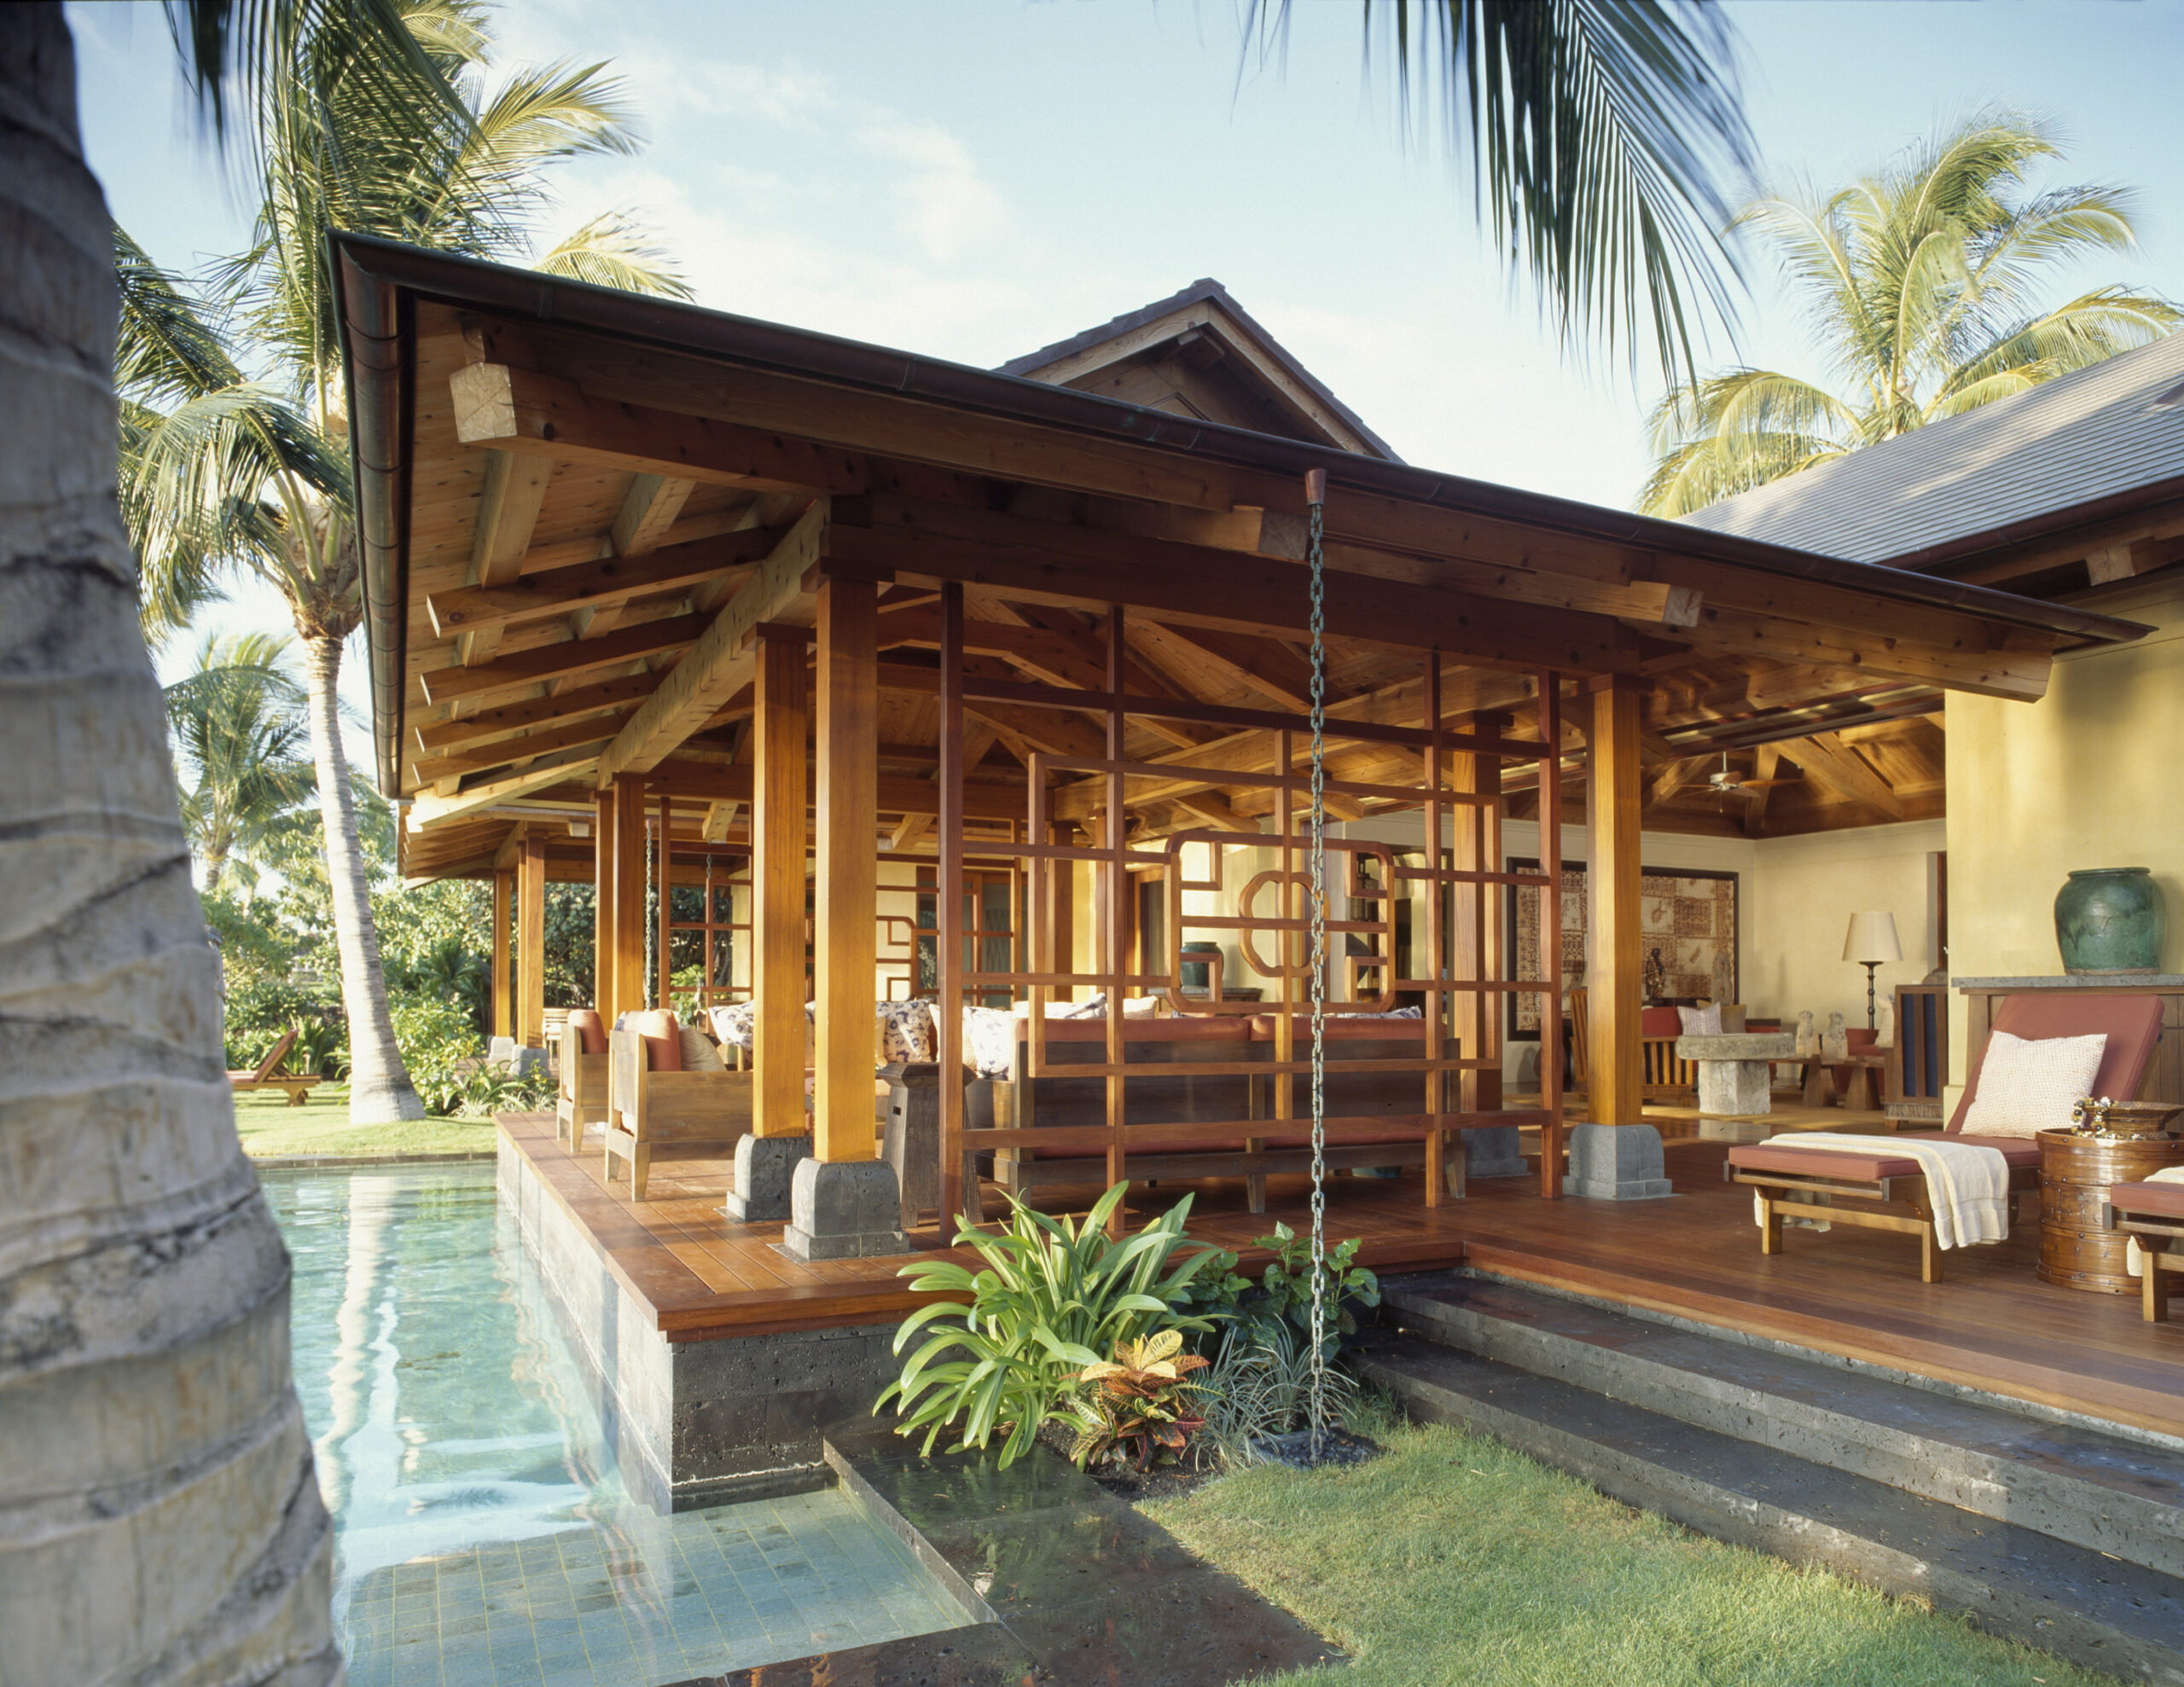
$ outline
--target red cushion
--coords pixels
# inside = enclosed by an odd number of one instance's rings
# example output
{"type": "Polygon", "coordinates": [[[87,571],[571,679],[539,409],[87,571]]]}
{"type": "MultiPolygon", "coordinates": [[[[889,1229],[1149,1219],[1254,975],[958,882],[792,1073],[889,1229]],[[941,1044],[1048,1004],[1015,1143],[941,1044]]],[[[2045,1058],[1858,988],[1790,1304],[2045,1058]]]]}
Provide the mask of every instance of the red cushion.
{"type": "Polygon", "coordinates": [[[671,1010],[650,1010],[630,1015],[626,1024],[643,1039],[648,1056],[648,1070],[655,1072],[681,1071],[682,1063],[679,1022],[671,1010]]]}
{"type": "Polygon", "coordinates": [[[1640,1032],[1641,1038],[1654,1038],[1682,1035],[1681,1015],[1678,1009],[1673,1006],[1641,1007],[1640,1032]]]}
{"type": "Polygon", "coordinates": [[[2184,1218],[2184,1183],[2164,1182],[2113,1185],[2108,1191],[2111,1203],[2119,1215],[2135,1214],[2171,1218],[2184,1218]]]}
{"type": "MultiPolygon", "coordinates": [[[[1248,1036],[1247,1023],[1240,1015],[1130,1018],[1124,1020],[1125,1044],[1195,1041],[1237,1041],[1248,1036]]],[[[1094,1019],[1046,1019],[1046,1041],[1051,1043],[1105,1043],[1108,1022],[1103,1017],[1094,1019]]],[[[1019,1041],[1029,1041],[1031,1029],[1028,1017],[1017,1027],[1019,1041]]]]}
{"type": "Polygon", "coordinates": [[[566,1022],[569,1031],[577,1034],[580,1052],[591,1055],[605,1053],[607,1047],[607,1029],[601,1016],[595,1010],[588,1008],[571,1010],[566,1022]]]}
{"type": "MultiPolygon", "coordinates": [[[[2093,1095],[2123,1099],[2135,1099],[2161,1034],[2162,1006],[2159,998],[2151,994],[2093,994],[2065,990],[2019,994],[2005,998],[1993,1017],[1991,1029],[2030,1041],[2106,1033],[2108,1040],[2091,1088],[2093,1095]]],[[[1974,1058],[1964,1094],[1948,1128],[1958,1130],[1976,1093],[1986,1047],[1983,1045],[1974,1058]]]]}
{"type": "MultiPolygon", "coordinates": [[[[1381,1017],[1357,1015],[1327,1014],[1323,1021],[1327,1041],[1424,1041],[1425,1022],[1422,1017],[1381,1017]]],[[[1273,1042],[1278,1029],[1278,1015],[1258,1015],[1250,1021],[1252,1040],[1256,1042],[1273,1042]]],[[[1311,1034],[1310,1016],[1298,1016],[1294,1019],[1292,1035],[1298,1044],[1308,1044],[1311,1034]]],[[[1445,1035],[1443,1041],[1453,1044],[1455,1038],[1445,1035]]]]}
{"type": "MultiPolygon", "coordinates": [[[[1797,1175],[1869,1180],[1921,1175],[1917,1160],[1901,1156],[1852,1154],[1776,1143],[1733,1147],[1728,1156],[1730,1163],[1740,1169],[1797,1175]]],[[[2000,1150],[2011,1170],[2038,1167],[2040,1149],[2036,1139],[1960,1135],[1951,1139],[2000,1150]]]]}

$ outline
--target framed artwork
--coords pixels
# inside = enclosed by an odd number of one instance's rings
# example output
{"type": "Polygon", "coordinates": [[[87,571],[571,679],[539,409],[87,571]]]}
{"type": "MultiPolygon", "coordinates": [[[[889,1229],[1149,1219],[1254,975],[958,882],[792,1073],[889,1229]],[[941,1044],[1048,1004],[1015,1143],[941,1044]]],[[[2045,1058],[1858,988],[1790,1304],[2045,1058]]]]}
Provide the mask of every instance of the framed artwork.
{"type": "MultiPolygon", "coordinates": [[[[1733,872],[1641,867],[1641,914],[1643,1000],[1650,1002],[1739,1001],[1739,876],[1733,872]]],[[[1585,865],[1565,863],[1562,884],[1560,948],[1564,987],[1583,982],[1589,960],[1589,904],[1585,865]]],[[[1537,886],[1511,886],[1507,900],[1507,948],[1517,978],[1541,977],[1541,896],[1537,886]]],[[[1538,995],[1508,996],[1507,1035],[1536,1041],[1540,1034],[1538,995]]],[[[1513,872],[1538,872],[1538,861],[1511,859],[1506,866],[1513,872]]]]}

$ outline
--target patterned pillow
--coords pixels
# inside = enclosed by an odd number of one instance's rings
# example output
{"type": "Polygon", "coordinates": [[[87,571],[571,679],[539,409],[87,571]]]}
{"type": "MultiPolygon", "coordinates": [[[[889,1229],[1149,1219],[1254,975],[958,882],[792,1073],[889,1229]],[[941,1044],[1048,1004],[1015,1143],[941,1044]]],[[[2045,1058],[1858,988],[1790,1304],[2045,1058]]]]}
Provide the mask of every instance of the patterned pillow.
{"type": "Polygon", "coordinates": [[[1961,1126],[1966,1135],[2028,1137],[2040,1130],[2068,1128],[2073,1104],[2088,1096],[2105,1053],[2106,1034],[2026,1041],[1999,1030],[1991,1033],[1979,1074],[1978,1089],[1961,1126]]]}
{"type": "Polygon", "coordinates": [[[963,1010],[963,1064],[979,1077],[1007,1077],[1014,1061],[1018,1022],[1015,1015],[1006,1010],[967,1006],[963,1010]]]}
{"type": "Polygon", "coordinates": [[[749,1051],[753,1047],[757,1005],[754,1000],[715,1006],[709,1011],[713,1031],[723,1046],[749,1051]]]}
{"type": "Polygon", "coordinates": [[[686,1025],[680,1028],[679,1037],[682,1067],[684,1071],[717,1071],[725,1070],[725,1063],[712,1041],[696,1027],[686,1025]]]}
{"type": "Polygon", "coordinates": [[[929,1004],[922,1000],[880,1001],[875,1004],[876,1024],[875,1064],[883,1065],[897,1063],[929,1063],[937,1058],[937,1035],[929,1004]]]}
{"type": "Polygon", "coordinates": [[[1700,1008],[1680,1007],[1676,1010],[1680,1017],[1682,1035],[1709,1035],[1723,1034],[1722,1011],[1719,1005],[1710,1005],[1700,1008]]]}

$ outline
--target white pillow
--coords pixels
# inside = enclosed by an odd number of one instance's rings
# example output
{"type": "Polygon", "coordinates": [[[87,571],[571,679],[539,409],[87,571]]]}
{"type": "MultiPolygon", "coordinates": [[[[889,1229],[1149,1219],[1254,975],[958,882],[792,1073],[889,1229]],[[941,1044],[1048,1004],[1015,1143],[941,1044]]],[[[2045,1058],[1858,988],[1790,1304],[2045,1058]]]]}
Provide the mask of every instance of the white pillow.
{"type": "Polygon", "coordinates": [[[1978,1091],[1964,1117],[1962,1130],[1967,1135],[2027,1137],[2040,1130],[2068,1128],[2074,1104],[2088,1095],[2105,1053],[2106,1034],[2026,1041],[1999,1029],[1991,1034],[1979,1075],[1978,1091]]]}
{"type": "Polygon", "coordinates": [[[1680,1007],[1676,1010],[1680,1017],[1682,1034],[1685,1035],[1711,1035],[1722,1034],[1722,1010],[1719,1005],[1713,1005],[1700,1008],[1680,1007]]]}
{"type": "Polygon", "coordinates": [[[1125,998],[1123,1004],[1123,1012],[1124,1018],[1143,1018],[1164,1016],[1167,1004],[1165,998],[1153,996],[1140,997],[1125,998]]]}
{"type": "Polygon", "coordinates": [[[682,1025],[678,1029],[682,1069],[686,1071],[717,1071],[724,1070],[724,1060],[712,1040],[695,1026],[682,1025]]]}

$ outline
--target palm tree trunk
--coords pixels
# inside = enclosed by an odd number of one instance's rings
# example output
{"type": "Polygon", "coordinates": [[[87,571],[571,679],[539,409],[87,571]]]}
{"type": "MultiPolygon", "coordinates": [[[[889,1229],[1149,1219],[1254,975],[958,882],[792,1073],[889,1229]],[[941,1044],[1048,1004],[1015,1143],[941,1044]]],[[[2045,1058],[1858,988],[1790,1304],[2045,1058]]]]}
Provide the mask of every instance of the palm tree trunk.
{"type": "Polygon", "coordinates": [[[116,410],[111,385],[116,310],[107,210],[81,154],[72,43],[58,4],[13,8],[0,36],[0,739],[12,751],[0,791],[0,1591],[8,1678],[24,1682],[224,1684],[318,1687],[342,1678],[329,1621],[330,1532],[290,1374],[288,1255],[237,1140],[222,1057],[217,965],[191,883],[159,690],[137,629],[135,577],[115,500],[116,410]]]}
{"type": "Polygon", "coordinates": [[[337,637],[313,636],[304,639],[309,713],[351,1053],[350,1123],[370,1124],[421,1119],[425,1112],[404,1066],[394,1035],[355,812],[350,772],[340,736],[336,690],[343,642],[337,637]]]}

